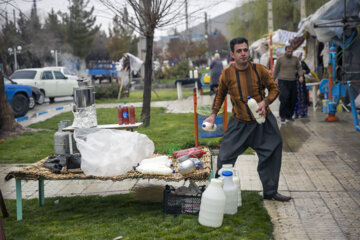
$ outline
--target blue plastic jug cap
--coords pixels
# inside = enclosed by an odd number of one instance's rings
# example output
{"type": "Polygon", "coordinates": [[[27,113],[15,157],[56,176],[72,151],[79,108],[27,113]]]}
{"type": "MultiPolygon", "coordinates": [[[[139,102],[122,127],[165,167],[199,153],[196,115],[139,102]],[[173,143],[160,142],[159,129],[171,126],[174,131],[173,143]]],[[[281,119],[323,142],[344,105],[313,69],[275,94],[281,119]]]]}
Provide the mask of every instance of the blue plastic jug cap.
{"type": "Polygon", "coordinates": [[[234,174],[230,171],[223,171],[222,174],[224,176],[231,176],[234,174]]]}
{"type": "Polygon", "coordinates": [[[247,99],[250,99],[252,97],[248,96],[247,95],[247,99]]]}

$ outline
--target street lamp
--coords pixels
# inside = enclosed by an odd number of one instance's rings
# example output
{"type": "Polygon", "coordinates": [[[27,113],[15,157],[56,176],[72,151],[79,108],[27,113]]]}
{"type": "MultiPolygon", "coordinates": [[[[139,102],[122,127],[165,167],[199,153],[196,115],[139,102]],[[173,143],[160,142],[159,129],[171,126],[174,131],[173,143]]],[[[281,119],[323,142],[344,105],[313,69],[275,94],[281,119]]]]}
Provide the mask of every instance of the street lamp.
{"type": "Polygon", "coordinates": [[[55,66],[58,66],[58,61],[57,50],[51,50],[51,53],[54,57],[55,55],[55,66]]]}
{"type": "Polygon", "coordinates": [[[17,46],[15,49],[15,47],[11,48],[8,48],[8,51],[11,56],[13,53],[14,57],[14,70],[17,70],[18,68],[17,57],[17,53],[21,53],[22,48],[21,46],[17,46]]]}

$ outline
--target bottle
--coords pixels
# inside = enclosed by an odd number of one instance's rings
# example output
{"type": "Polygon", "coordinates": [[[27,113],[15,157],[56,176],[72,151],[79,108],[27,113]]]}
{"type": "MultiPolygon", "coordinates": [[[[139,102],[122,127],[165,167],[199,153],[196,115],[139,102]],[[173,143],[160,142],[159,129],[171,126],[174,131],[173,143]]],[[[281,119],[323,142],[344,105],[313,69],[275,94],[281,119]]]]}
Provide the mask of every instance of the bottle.
{"type": "Polygon", "coordinates": [[[128,111],[129,113],[128,105],[127,107],[126,102],[124,102],[123,111],[122,109],[123,115],[123,124],[128,125],[129,123],[129,115],[128,111]]]}
{"type": "Polygon", "coordinates": [[[241,206],[242,206],[241,188],[240,180],[240,176],[238,170],[234,168],[233,169],[233,181],[237,188],[238,192],[238,207],[241,206]]]}
{"type": "Polygon", "coordinates": [[[131,105],[130,108],[130,124],[135,124],[135,110],[133,105],[131,105]]]}
{"type": "Polygon", "coordinates": [[[218,179],[212,178],[210,184],[202,194],[200,208],[198,220],[200,224],[205,226],[212,227],[216,228],[221,226],[223,221],[224,212],[226,199],[225,194],[222,188],[222,181],[218,179]]]}
{"type": "Polygon", "coordinates": [[[202,128],[204,131],[208,131],[210,132],[215,131],[217,127],[215,123],[212,129],[211,124],[210,122],[203,122],[202,124],[202,128]]]}
{"type": "Polygon", "coordinates": [[[145,164],[134,168],[135,171],[138,171],[142,173],[142,174],[159,175],[170,175],[176,172],[173,170],[169,167],[167,167],[163,165],[155,165],[145,164]]]}
{"type": "Polygon", "coordinates": [[[226,200],[224,214],[228,214],[232,215],[237,213],[238,201],[238,190],[236,186],[233,181],[233,173],[230,171],[224,171],[222,172],[223,180],[223,190],[225,194],[226,198],[226,200]]]}
{"type": "Polygon", "coordinates": [[[121,104],[119,104],[118,107],[118,124],[121,125],[123,124],[123,114],[121,104]]]}
{"type": "Polygon", "coordinates": [[[233,172],[233,165],[231,164],[223,164],[221,169],[218,171],[218,175],[220,175],[221,180],[222,178],[222,172],[225,171],[229,171],[233,172]]]}
{"type": "Polygon", "coordinates": [[[175,151],[173,153],[173,158],[177,159],[178,158],[185,155],[189,155],[190,157],[194,157],[201,158],[203,154],[207,153],[205,152],[200,148],[195,147],[193,148],[186,149],[175,151]]]}
{"type": "Polygon", "coordinates": [[[143,159],[138,165],[143,165],[147,164],[154,165],[163,165],[168,167],[172,167],[173,165],[171,160],[166,156],[158,156],[160,157],[156,157],[147,159],[143,159]]]}
{"type": "Polygon", "coordinates": [[[259,108],[257,107],[259,107],[255,99],[254,99],[249,96],[247,98],[248,100],[247,104],[249,107],[253,115],[258,123],[261,124],[265,122],[265,117],[260,115],[258,112],[255,111],[259,108]]]}

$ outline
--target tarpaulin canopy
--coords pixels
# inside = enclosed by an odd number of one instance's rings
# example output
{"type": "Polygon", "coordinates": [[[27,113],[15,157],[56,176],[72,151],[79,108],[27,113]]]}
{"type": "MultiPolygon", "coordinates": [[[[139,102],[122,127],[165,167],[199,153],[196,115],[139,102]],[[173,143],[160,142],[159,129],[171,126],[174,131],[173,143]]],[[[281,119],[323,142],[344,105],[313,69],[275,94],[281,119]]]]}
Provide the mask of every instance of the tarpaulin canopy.
{"type": "MultiPolygon", "coordinates": [[[[343,30],[343,22],[333,20],[339,20],[343,18],[344,8],[344,0],[331,0],[319,8],[315,13],[300,21],[299,26],[298,25],[299,30],[296,36],[302,36],[306,31],[311,35],[316,37],[320,42],[329,42],[332,38],[336,37],[340,38],[342,34],[343,30]],[[328,25],[330,27],[318,27],[319,25],[324,26],[324,22],[325,23],[330,23],[325,25],[328,25]]],[[[346,0],[346,16],[349,17],[360,18],[360,1],[356,0],[346,0]]]]}

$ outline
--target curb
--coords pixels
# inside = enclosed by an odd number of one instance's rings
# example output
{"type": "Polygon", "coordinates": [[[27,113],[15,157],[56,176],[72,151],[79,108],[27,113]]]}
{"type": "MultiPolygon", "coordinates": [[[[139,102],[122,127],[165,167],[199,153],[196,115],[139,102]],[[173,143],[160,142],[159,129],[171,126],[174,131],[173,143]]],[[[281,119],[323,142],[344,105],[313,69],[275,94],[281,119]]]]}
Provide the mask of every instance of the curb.
{"type": "Polygon", "coordinates": [[[73,104],[72,103],[67,105],[59,107],[58,107],[51,109],[43,111],[37,113],[32,115],[31,117],[29,116],[24,116],[14,119],[17,121],[15,122],[20,122],[31,119],[32,118],[38,117],[52,112],[57,111],[63,110],[67,108],[72,107],[73,104]]]}

